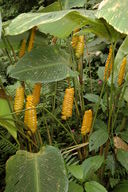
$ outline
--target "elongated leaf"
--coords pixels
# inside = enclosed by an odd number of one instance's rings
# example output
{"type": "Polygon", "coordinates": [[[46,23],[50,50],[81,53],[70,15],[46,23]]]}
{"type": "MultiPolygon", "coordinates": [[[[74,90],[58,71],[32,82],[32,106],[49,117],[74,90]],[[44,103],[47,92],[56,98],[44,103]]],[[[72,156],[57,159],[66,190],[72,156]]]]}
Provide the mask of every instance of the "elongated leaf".
{"type": "Polygon", "coordinates": [[[124,151],[120,149],[119,149],[117,153],[117,158],[119,162],[120,162],[123,167],[125,167],[125,168],[128,172],[128,152],[124,151]]]}
{"type": "Polygon", "coordinates": [[[119,184],[115,187],[114,192],[127,192],[128,190],[128,180],[126,181],[125,181],[119,184]]]}
{"type": "Polygon", "coordinates": [[[89,181],[91,182],[86,182],[85,184],[85,188],[86,192],[107,192],[107,190],[103,187],[105,186],[103,186],[99,183],[95,181],[89,181]]]}
{"type": "Polygon", "coordinates": [[[121,33],[123,33],[128,34],[128,24],[127,26],[128,16],[127,12],[128,8],[128,4],[127,1],[117,0],[103,0],[100,5],[99,7],[99,11],[97,13],[97,17],[99,18],[103,18],[118,31],[121,33]]]}
{"type": "Polygon", "coordinates": [[[8,131],[16,140],[17,136],[17,129],[16,129],[12,114],[11,113],[11,112],[8,101],[6,99],[0,98],[0,117],[1,115],[0,120],[0,125],[8,130],[8,131]]]}
{"type": "Polygon", "coordinates": [[[83,171],[83,175],[84,179],[85,179],[89,177],[100,168],[104,160],[103,156],[97,156],[99,155],[92,157],[91,157],[87,159],[82,163],[83,171]]]}
{"type": "Polygon", "coordinates": [[[58,11],[46,13],[26,13],[22,14],[17,17],[10,23],[9,27],[6,28],[6,34],[12,35],[16,35],[24,32],[30,29],[35,26],[39,26],[38,27],[45,24],[54,24],[54,22],[58,21],[64,18],[65,16],[65,20],[68,19],[68,14],[69,16],[70,24],[74,23],[75,22],[76,24],[76,26],[74,27],[83,26],[91,20],[93,20],[87,14],[87,17],[84,17],[85,13],[84,15],[80,15],[80,19],[75,19],[75,21],[73,20],[71,19],[74,18],[76,14],[77,16],[79,13],[79,12],[72,10],[65,10],[63,11],[58,11]],[[81,24],[80,22],[81,20],[81,24]]]}
{"type": "Polygon", "coordinates": [[[25,151],[19,151],[7,161],[6,172],[6,185],[5,192],[19,192],[23,191],[28,192],[28,191],[33,192],[43,192],[41,191],[50,192],[67,192],[68,190],[68,182],[65,171],[64,164],[63,160],[59,151],[55,148],[51,146],[46,146],[48,147],[44,147],[37,153],[32,153],[25,151]]]}
{"type": "Polygon", "coordinates": [[[92,134],[89,139],[89,149],[90,151],[95,150],[96,150],[107,141],[109,136],[108,137],[108,132],[104,129],[100,130],[102,129],[98,130],[92,133],[92,134]]]}
{"type": "Polygon", "coordinates": [[[80,28],[86,25],[90,28],[90,26],[93,30],[93,31],[97,30],[100,35],[109,39],[111,37],[110,36],[104,24],[100,20],[96,19],[95,15],[95,11],[79,10],[65,10],[63,11],[57,11],[46,13],[25,13],[20,15],[14,19],[6,29],[6,34],[11,35],[16,35],[24,32],[30,29],[34,26],[37,26],[41,32],[49,33],[55,36],[62,38],[67,37],[74,29],[79,28],[80,28]]]}
{"type": "Polygon", "coordinates": [[[21,80],[29,80],[35,82],[51,82],[58,81],[70,76],[74,75],[74,74],[68,66],[70,63],[70,59],[69,61],[70,56],[64,51],[54,47],[56,46],[47,46],[46,44],[46,46],[39,48],[41,47],[38,47],[34,49],[29,53],[28,53],[21,59],[19,61],[16,65],[17,66],[12,67],[9,69],[9,73],[11,77],[21,80]]]}

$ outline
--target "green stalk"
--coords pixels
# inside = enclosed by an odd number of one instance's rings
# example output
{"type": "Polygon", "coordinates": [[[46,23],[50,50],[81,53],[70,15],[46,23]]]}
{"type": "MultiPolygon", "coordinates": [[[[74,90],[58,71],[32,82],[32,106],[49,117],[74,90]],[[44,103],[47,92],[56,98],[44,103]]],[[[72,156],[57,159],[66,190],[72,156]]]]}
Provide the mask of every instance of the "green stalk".
{"type": "Polygon", "coordinates": [[[103,84],[100,95],[98,102],[96,106],[96,110],[95,115],[93,121],[91,130],[89,136],[90,136],[93,131],[94,127],[94,126],[98,112],[101,101],[103,93],[105,88],[106,83],[104,80],[103,84]]]}
{"type": "Polygon", "coordinates": [[[59,125],[63,127],[63,128],[68,134],[72,139],[76,145],[77,143],[75,139],[73,134],[60,122],[61,121],[57,119],[49,110],[42,106],[42,107],[47,113],[51,115],[51,118],[52,116],[54,120],[55,118],[56,122],[58,122],[59,125]]]}

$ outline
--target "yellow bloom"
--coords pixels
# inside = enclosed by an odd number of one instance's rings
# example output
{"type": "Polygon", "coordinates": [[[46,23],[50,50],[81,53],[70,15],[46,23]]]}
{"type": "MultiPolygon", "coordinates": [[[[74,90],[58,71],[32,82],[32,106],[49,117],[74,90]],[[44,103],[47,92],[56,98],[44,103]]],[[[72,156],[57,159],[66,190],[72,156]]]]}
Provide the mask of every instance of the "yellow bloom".
{"type": "Polygon", "coordinates": [[[121,86],[121,84],[122,84],[125,73],[125,71],[127,61],[125,56],[121,64],[119,73],[118,78],[118,85],[121,86]]]}
{"type": "Polygon", "coordinates": [[[83,136],[90,132],[92,124],[92,110],[89,110],[85,111],[85,113],[83,119],[81,130],[81,133],[83,136]]]}
{"type": "Polygon", "coordinates": [[[74,88],[67,88],[65,91],[65,92],[62,108],[62,119],[65,120],[70,117],[72,116],[73,101],[74,99],[74,88]]]}

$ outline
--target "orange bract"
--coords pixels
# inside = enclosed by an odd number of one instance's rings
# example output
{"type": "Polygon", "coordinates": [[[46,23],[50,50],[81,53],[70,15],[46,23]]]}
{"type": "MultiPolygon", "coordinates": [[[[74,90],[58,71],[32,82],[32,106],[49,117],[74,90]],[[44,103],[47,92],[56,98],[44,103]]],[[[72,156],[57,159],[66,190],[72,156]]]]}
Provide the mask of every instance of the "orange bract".
{"type": "Polygon", "coordinates": [[[79,36],[78,42],[76,48],[76,57],[79,58],[83,55],[84,49],[84,35],[80,35],[82,36],[79,36]]]}
{"type": "Polygon", "coordinates": [[[67,88],[65,91],[65,92],[62,108],[62,119],[65,120],[70,117],[72,116],[73,101],[74,99],[74,88],[67,88]]]}
{"type": "Polygon", "coordinates": [[[90,132],[92,124],[92,110],[89,110],[85,111],[85,113],[83,119],[81,130],[81,134],[84,135],[85,135],[90,132]]]}
{"type": "Polygon", "coordinates": [[[104,76],[104,80],[108,80],[110,76],[112,69],[112,63],[111,59],[112,55],[112,46],[110,46],[109,51],[109,53],[106,61],[105,68],[104,76]]]}
{"type": "Polygon", "coordinates": [[[35,106],[39,103],[40,99],[40,93],[42,84],[41,83],[37,83],[34,85],[33,94],[33,102],[35,106]]]}
{"type": "Polygon", "coordinates": [[[23,57],[24,53],[25,55],[26,44],[26,40],[25,38],[22,42],[21,47],[19,53],[19,58],[23,57]]]}
{"type": "Polygon", "coordinates": [[[33,97],[32,95],[28,95],[27,98],[26,105],[26,109],[25,113],[24,122],[29,129],[30,129],[32,133],[35,133],[37,129],[37,118],[36,109],[33,103],[33,97]]]}
{"type": "Polygon", "coordinates": [[[14,111],[16,112],[17,116],[23,108],[24,102],[24,87],[21,86],[16,89],[16,93],[14,101],[14,111]]]}
{"type": "Polygon", "coordinates": [[[125,56],[121,64],[119,73],[118,78],[118,85],[121,86],[121,84],[122,84],[125,73],[126,63],[127,61],[125,56]]]}
{"type": "Polygon", "coordinates": [[[31,33],[28,47],[28,52],[30,52],[32,50],[34,42],[36,31],[36,27],[33,27],[31,31],[31,33]]]}

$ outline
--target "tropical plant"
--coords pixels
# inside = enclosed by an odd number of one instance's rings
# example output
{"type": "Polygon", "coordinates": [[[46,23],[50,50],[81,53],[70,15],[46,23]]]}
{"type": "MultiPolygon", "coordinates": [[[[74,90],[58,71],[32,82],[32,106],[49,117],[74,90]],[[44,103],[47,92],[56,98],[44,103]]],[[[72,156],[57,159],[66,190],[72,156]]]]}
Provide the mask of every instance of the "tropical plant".
{"type": "Polygon", "coordinates": [[[45,185],[47,192],[56,191],[103,192],[112,191],[128,191],[127,179],[128,175],[128,153],[127,100],[127,94],[128,90],[127,83],[128,76],[127,69],[127,57],[128,53],[127,48],[128,41],[127,16],[127,3],[120,0],[104,0],[99,4],[100,1],[80,1],[59,0],[35,12],[22,13],[8,23],[3,24],[1,44],[2,54],[8,61],[7,65],[4,69],[5,75],[1,75],[1,79],[0,83],[1,87],[1,103],[6,104],[5,110],[0,111],[0,120],[1,130],[6,129],[7,133],[1,132],[1,136],[2,142],[5,138],[14,150],[9,155],[15,154],[16,150],[20,149],[17,153],[8,160],[6,166],[6,184],[5,191],[33,191],[42,191],[45,185]],[[11,97],[14,97],[14,91],[22,88],[22,94],[18,92],[20,101],[13,110],[11,97]],[[44,147],[47,144],[53,145],[60,148],[64,157],[69,181],[69,188],[62,157],[56,148],[48,146],[44,147]],[[35,96],[34,87],[40,85],[38,93],[38,103],[34,102],[35,96]],[[26,184],[24,188],[23,180],[26,184]],[[7,135],[9,131],[9,138],[7,135]]]}

